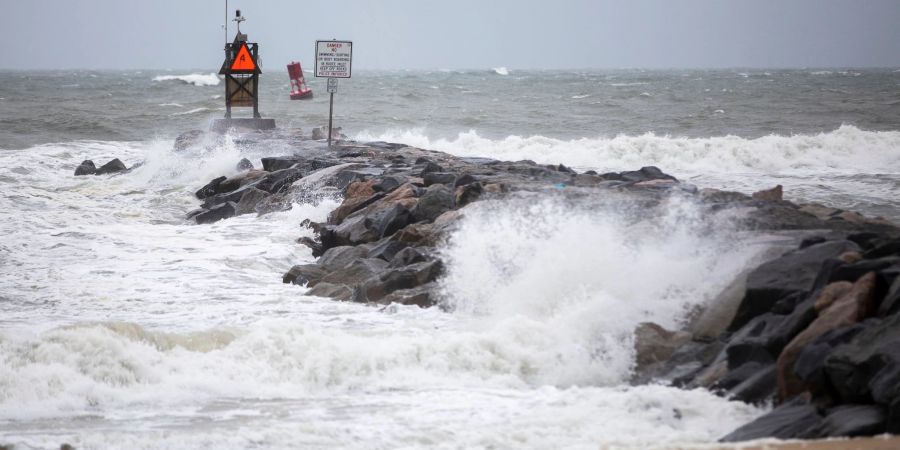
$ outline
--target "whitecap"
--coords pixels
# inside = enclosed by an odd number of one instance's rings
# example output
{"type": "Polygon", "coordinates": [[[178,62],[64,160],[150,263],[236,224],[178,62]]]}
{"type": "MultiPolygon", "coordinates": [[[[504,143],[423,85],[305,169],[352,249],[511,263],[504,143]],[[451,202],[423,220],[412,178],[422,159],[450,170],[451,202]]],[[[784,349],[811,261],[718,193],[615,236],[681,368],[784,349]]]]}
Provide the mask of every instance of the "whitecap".
{"type": "Polygon", "coordinates": [[[497,67],[492,69],[494,73],[505,76],[510,74],[506,67],[497,67]]]}
{"type": "Polygon", "coordinates": [[[191,84],[195,86],[214,86],[220,84],[220,79],[218,75],[214,73],[203,74],[197,73],[191,73],[193,74],[179,75],[162,75],[154,77],[153,81],[159,82],[168,81],[178,81],[187,84],[191,84]]]}
{"type": "Polygon", "coordinates": [[[579,95],[574,95],[570,97],[573,99],[582,99],[587,98],[591,96],[591,94],[583,94],[579,95]]]}

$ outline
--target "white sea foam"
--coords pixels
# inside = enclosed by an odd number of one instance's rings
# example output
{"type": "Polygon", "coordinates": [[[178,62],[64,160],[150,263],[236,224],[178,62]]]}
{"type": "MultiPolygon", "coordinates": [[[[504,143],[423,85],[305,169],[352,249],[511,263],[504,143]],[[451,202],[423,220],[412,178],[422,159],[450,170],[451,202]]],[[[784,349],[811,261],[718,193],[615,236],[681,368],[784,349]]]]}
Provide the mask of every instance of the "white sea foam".
{"type": "Polygon", "coordinates": [[[650,133],[638,136],[622,135],[610,138],[586,138],[565,140],[541,136],[511,136],[496,140],[481,137],[476,131],[462,132],[455,139],[430,138],[421,130],[396,130],[380,133],[361,132],[356,138],[360,140],[376,140],[405,143],[423,148],[435,149],[461,156],[484,156],[505,160],[529,159],[541,163],[563,163],[567,165],[598,170],[630,170],[643,165],[655,165],[672,172],[690,174],[707,172],[742,173],[819,173],[823,171],[836,174],[871,173],[900,173],[900,131],[881,132],[865,131],[845,124],[834,131],[821,134],[785,136],[773,135],[752,139],[730,136],[703,138],[689,138],[661,136],[650,133]]]}
{"type": "Polygon", "coordinates": [[[162,75],[154,77],[153,81],[159,82],[168,81],[176,81],[197,86],[215,86],[220,83],[220,79],[218,75],[214,73],[203,74],[201,73],[191,73],[193,74],[177,75],[162,75]]]}
{"type": "Polygon", "coordinates": [[[184,106],[183,105],[178,103],[163,103],[158,105],[164,107],[169,106],[176,107],[180,108],[184,106]]]}
{"type": "Polygon", "coordinates": [[[574,95],[570,97],[573,99],[582,99],[586,98],[591,97],[591,94],[582,94],[578,95],[574,95]]]}
{"type": "Polygon", "coordinates": [[[190,115],[209,110],[209,108],[203,107],[199,107],[190,110],[171,114],[171,115],[175,116],[184,115],[190,115]]]}
{"type": "Polygon", "coordinates": [[[497,67],[492,69],[495,74],[502,75],[504,76],[509,75],[509,70],[505,67],[497,67]]]}

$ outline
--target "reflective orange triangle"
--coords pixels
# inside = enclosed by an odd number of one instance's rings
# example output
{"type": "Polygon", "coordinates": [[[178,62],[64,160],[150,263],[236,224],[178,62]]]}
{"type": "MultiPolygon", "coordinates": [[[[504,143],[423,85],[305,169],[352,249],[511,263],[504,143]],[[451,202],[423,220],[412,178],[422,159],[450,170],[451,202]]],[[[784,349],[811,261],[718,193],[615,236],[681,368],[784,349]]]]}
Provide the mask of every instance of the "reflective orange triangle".
{"type": "Polygon", "coordinates": [[[249,51],[246,43],[242,43],[240,48],[230,68],[231,70],[244,71],[253,71],[256,69],[256,65],[249,51]]]}

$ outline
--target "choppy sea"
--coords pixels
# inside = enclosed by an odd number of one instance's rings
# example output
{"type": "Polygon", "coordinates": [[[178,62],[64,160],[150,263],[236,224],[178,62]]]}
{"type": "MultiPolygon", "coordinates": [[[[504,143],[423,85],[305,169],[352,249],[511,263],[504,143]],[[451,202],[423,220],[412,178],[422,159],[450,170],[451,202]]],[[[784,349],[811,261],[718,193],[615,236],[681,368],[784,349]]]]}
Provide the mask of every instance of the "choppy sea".
{"type": "MultiPolygon", "coordinates": [[[[766,410],[723,399],[705,391],[630,385],[634,325],[648,320],[676,329],[691,309],[702,306],[762,253],[762,246],[726,223],[700,226],[696,205],[676,200],[637,225],[626,210],[573,209],[550,199],[529,204],[475,205],[443,251],[448,270],[442,284],[447,309],[392,306],[378,308],[306,296],[304,287],[281,284],[281,274],[293,265],[314,260],[296,238],[310,234],[299,222],[324,219],[339,199],[297,204],[289,211],[198,226],[183,218],[197,203],[192,193],[214,176],[233,173],[239,158],[258,159],[283,150],[247,149],[233,139],[206,153],[174,153],[171,142],[181,131],[204,129],[223,113],[224,84],[210,71],[0,72],[0,443],[41,449],[67,442],[79,448],[665,448],[711,442],[766,410]],[[141,166],[125,176],[73,177],[73,170],[84,158],[102,162],[114,157],[141,166]]],[[[900,73],[897,69],[528,71],[496,70],[361,72],[341,82],[335,100],[335,121],[351,139],[401,142],[460,155],[564,164],[580,170],[628,170],[652,164],[692,184],[750,192],[782,183],[787,200],[818,202],[900,222],[900,73]]],[[[262,75],[260,111],[283,127],[311,128],[327,123],[328,101],[322,80],[310,79],[314,100],[289,101],[286,71],[272,67],[262,75]]]]}

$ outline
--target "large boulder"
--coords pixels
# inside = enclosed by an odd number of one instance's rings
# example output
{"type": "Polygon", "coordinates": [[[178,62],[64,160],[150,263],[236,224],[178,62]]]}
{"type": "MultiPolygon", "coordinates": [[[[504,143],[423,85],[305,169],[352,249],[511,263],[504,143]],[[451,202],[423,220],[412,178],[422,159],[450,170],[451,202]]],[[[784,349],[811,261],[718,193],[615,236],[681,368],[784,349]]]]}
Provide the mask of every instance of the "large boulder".
{"type": "Polygon", "coordinates": [[[197,224],[204,224],[211,223],[228,218],[233,217],[236,211],[236,203],[229,201],[214,206],[208,210],[194,216],[194,218],[197,224]]]}
{"type": "Polygon", "coordinates": [[[89,160],[84,160],[76,169],[74,173],[75,176],[94,175],[98,171],[93,161],[89,160]]]}
{"type": "Polygon", "coordinates": [[[124,163],[117,158],[115,158],[97,169],[94,175],[101,175],[119,172],[128,170],[124,163]]]}
{"type": "Polygon", "coordinates": [[[825,372],[838,400],[844,403],[867,403],[871,401],[887,406],[893,404],[900,396],[900,315],[895,314],[868,327],[857,335],[848,343],[837,347],[825,361],[825,372]]]}
{"type": "Polygon", "coordinates": [[[433,184],[427,188],[426,192],[421,196],[416,206],[411,213],[415,221],[432,221],[445,212],[454,208],[455,204],[455,200],[453,192],[444,184],[433,184]]]}
{"type": "Polygon", "coordinates": [[[283,275],[283,283],[288,283],[312,287],[327,274],[326,270],[321,266],[317,264],[305,264],[303,265],[294,265],[289,271],[283,275]]]}
{"type": "Polygon", "coordinates": [[[885,423],[886,419],[885,408],[877,405],[842,405],[828,411],[823,421],[816,427],[810,430],[804,437],[811,438],[852,437],[877,435],[885,432],[886,427],[885,423]]]}
{"type": "Polygon", "coordinates": [[[442,262],[435,260],[412,264],[399,268],[391,268],[365,282],[357,292],[354,300],[362,302],[378,302],[389,294],[398,290],[411,289],[433,281],[442,273],[443,267],[442,262]]]}
{"type": "Polygon", "coordinates": [[[634,340],[636,368],[639,371],[651,364],[668,360],[677,349],[688,342],[691,337],[689,333],[676,331],[670,331],[652,322],[645,322],[638,325],[634,333],[634,340]]]}
{"type": "Polygon", "coordinates": [[[199,199],[204,199],[222,192],[218,188],[221,183],[228,178],[224,176],[220,176],[212,180],[204,186],[195,192],[195,196],[199,199]]]}
{"type": "Polygon", "coordinates": [[[746,293],[729,328],[731,330],[739,329],[754,317],[769,311],[778,302],[790,296],[806,296],[813,287],[825,260],[838,257],[848,251],[859,251],[858,245],[849,241],[828,241],[788,253],[777,259],[762,264],[748,275],[746,293]]]}
{"type": "Polygon", "coordinates": [[[738,442],[766,438],[790,439],[804,437],[812,430],[820,426],[823,419],[814,406],[805,403],[799,399],[792,402],[786,403],[751,422],[742,426],[720,439],[720,442],[738,442]]]}
{"type": "Polygon", "coordinates": [[[820,315],[804,330],[795,337],[783,350],[777,361],[778,373],[778,390],[779,398],[782,402],[808,389],[795,374],[794,367],[800,353],[811,342],[830,331],[860,322],[874,311],[875,297],[875,272],[870,272],[854,284],[847,282],[839,282],[828,285],[816,301],[816,308],[820,315]]]}
{"type": "Polygon", "coordinates": [[[251,187],[245,191],[236,205],[235,210],[235,215],[240,215],[244,214],[257,213],[257,207],[260,203],[271,195],[264,191],[251,187]]]}

